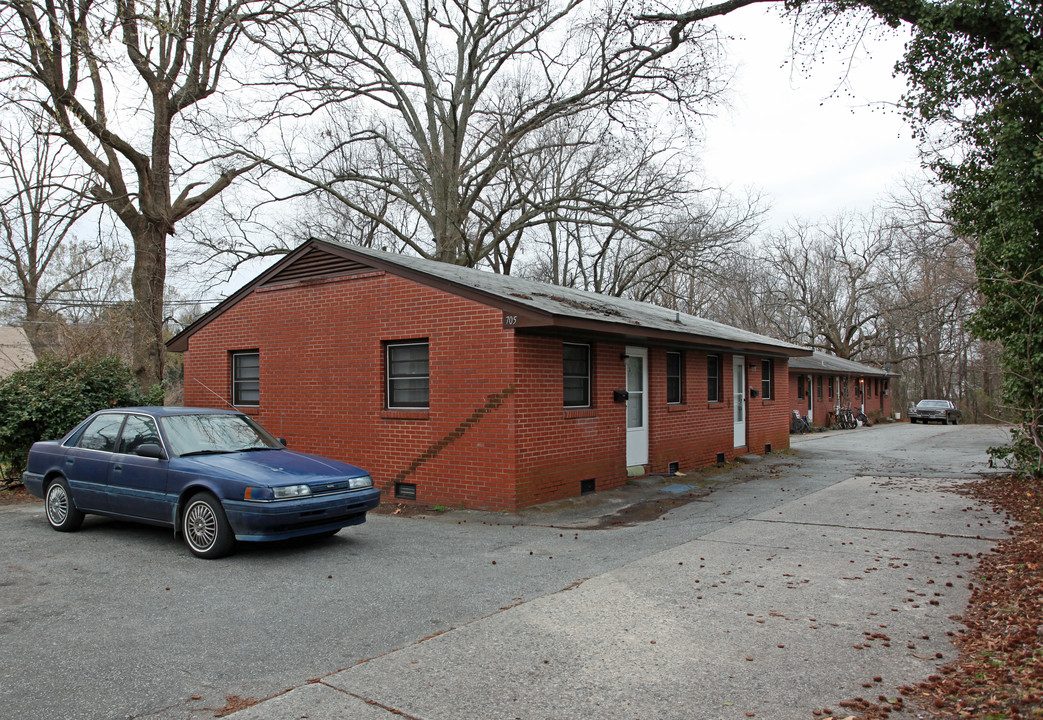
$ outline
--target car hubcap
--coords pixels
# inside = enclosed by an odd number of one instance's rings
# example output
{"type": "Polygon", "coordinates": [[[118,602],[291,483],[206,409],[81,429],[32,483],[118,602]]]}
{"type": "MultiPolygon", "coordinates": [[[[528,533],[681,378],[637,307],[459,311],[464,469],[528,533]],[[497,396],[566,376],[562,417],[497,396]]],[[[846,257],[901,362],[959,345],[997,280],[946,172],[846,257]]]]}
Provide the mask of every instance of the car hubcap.
{"type": "Polygon", "coordinates": [[[206,550],[214,544],[217,536],[217,519],[215,514],[208,504],[201,502],[196,502],[188,509],[185,521],[185,534],[192,546],[200,550],[206,550]]]}
{"type": "Polygon", "coordinates": [[[57,484],[52,486],[47,495],[47,513],[49,518],[53,524],[58,525],[64,522],[68,515],[68,498],[62,486],[57,484]]]}

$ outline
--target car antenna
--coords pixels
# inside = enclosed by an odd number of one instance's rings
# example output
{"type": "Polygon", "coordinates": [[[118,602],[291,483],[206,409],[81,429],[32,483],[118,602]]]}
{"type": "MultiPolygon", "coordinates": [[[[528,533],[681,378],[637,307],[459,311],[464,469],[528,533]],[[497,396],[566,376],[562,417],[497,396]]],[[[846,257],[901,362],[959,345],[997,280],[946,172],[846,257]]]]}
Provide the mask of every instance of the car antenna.
{"type": "Polygon", "coordinates": [[[196,378],[191,378],[206,390],[222,401],[221,402],[229,407],[234,410],[238,410],[235,406],[227,400],[221,395],[196,378]]]}

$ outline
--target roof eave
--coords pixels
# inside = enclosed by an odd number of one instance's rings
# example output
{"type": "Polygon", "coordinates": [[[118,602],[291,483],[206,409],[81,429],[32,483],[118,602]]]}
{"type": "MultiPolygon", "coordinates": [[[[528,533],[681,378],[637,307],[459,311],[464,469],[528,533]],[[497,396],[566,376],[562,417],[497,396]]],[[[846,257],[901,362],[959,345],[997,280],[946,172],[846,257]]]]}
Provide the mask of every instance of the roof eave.
{"type": "Polygon", "coordinates": [[[354,251],[352,247],[311,238],[181,331],[165,344],[170,352],[186,352],[192,336],[312,248],[318,247],[325,251],[366,264],[376,269],[498,309],[517,318],[513,326],[522,331],[560,333],[567,331],[633,341],[652,340],[684,346],[726,351],[740,350],[779,357],[811,356],[812,350],[786,344],[760,343],[753,341],[732,340],[695,333],[680,326],[677,332],[627,323],[555,314],[505,297],[364,253],[354,251]]]}
{"type": "Polygon", "coordinates": [[[577,318],[569,316],[549,315],[540,321],[520,320],[516,327],[519,331],[535,334],[566,334],[587,336],[593,339],[614,339],[636,344],[652,341],[663,344],[714,351],[734,351],[753,352],[761,355],[787,358],[811,355],[810,350],[793,346],[728,339],[694,333],[689,330],[672,331],[626,323],[577,318]]]}
{"type": "Polygon", "coordinates": [[[578,330],[600,335],[624,336],[635,340],[655,339],[722,349],[761,349],[767,354],[789,357],[811,355],[812,350],[793,346],[730,340],[700,335],[681,329],[675,332],[626,323],[596,320],[556,314],[495,294],[365,254],[353,252],[351,247],[312,240],[332,252],[368,263],[381,270],[460,296],[467,297],[483,304],[517,315],[516,328],[531,330],[578,330]],[[706,341],[693,342],[692,337],[706,341]]]}

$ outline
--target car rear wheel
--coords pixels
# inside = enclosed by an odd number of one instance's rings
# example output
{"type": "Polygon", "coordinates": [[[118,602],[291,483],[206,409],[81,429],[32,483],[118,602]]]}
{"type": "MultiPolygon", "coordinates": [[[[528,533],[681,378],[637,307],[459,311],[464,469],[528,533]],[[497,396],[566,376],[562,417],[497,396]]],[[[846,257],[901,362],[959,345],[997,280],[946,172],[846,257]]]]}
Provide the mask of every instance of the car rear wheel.
{"type": "Polygon", "coordinates": [[[45,509],[47,520],[53,529],[64,532],[69,532],[77,530],[83,522],[84,514],[75,507],[71,498],[67,482],[64,478],[58,478],[48,486],[45,497],[45,509]]]}
{"type": "Polygon", "coordinates": [[[220,502],[211,493],[200,493],[193,496],[185,506],[182,516],[181,528],[186,544],[191,552],[198,557],[208,559],[219,558],[231,552],[235,544],[235,539],[220,502]]]}

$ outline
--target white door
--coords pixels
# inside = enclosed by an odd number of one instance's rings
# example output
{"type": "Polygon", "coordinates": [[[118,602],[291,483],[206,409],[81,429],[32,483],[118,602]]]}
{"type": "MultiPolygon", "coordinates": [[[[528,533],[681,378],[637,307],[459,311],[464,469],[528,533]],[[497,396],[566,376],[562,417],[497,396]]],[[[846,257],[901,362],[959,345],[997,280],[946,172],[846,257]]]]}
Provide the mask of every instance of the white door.
{"type": "Polygon", "coordinates": [[[733,401],[734,423],[734,447],[746,446],[746,389],[745,360],[744,356],[733,356],[733,401]]]}
{"type": "MultiPolygon", "coordinates": [[[[811,392],[811,386],[812,376],[808,376],[809,387],[808,398],[809,404],[807,416],[809,424],[813,423],[814,417],[814,399],[811,392]]],[[[815,389],[818,390],[818,386],[817,382],[821,382],[821,376],[815,379],[817,380],[815,389]]]]}
{"type": "Polygon", "coordinates": [[[626,463],[628,467],[648,464],[649,453],[648,405],[647,388],[647,348],[626,347],[626,388],[628,395],[626,403],[626,463]]]}

